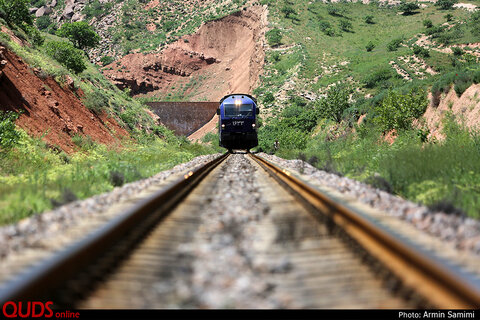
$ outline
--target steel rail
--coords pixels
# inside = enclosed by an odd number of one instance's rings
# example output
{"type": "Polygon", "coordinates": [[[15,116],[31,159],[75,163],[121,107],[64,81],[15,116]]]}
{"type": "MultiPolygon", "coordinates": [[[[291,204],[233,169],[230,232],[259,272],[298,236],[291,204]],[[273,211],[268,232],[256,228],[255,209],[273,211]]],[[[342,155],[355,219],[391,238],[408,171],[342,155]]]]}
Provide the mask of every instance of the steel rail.
{"type": "Polygon", "coordinates": [[[205,164],[196,168],[145,199],[136,204],[88,236],[48,259],[19,275],[0,289],[0,303],[3,304],[8,301],[26,301],[34,299],[43,299],[50,296],[52,292],[63,286],[68,281],[86,269],[90,265],[107,253],[121,239],[130,237],[132,241],[138,241],[143,236],[163,217],[167,215],[207,174],[228,157],[228,152],[205,164]],[[132,232],[136,236],[131,236],[132,232]]]}
{"type": "Polygon", "coordinates": [[[474,276],[427,252],[406,239],[402,239],[391,230],[377,223],[359,210],[348,205],[308,184],[288,171],[256,155],[249,154],[253,159],[273,177],[304,203],[318,215],[331,221],[361,246],[374,258],[381,263],[409,288],[417,292],[433,305],[438,308],[450,308],[473,309],[480,307],[480,281],[474,276]]]}

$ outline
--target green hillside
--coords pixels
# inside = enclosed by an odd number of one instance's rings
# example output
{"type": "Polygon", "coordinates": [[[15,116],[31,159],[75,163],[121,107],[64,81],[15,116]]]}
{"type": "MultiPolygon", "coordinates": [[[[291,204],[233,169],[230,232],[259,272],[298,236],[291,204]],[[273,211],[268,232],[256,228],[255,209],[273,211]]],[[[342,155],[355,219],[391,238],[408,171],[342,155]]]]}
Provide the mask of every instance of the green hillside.
{"type": "Polygon", "coordinates": [[[462,126],[453,114],[445,117],[443,133],[447,136],[444,141],[429,137],[429,127],[419,120],[427,106],[427,93],[430,89],[438,99],[452,86],[459,96],[472,84],[480,82],[479,49],[475,47],[454,48],[461,45],[480,41],[480,14],[461,9],[443,9],[430,3],[407,14],[400,6],[387,7],[379,4],[306,2],[286,0],[282,1],[261,1],[269,6],[271,29],[267,34],[270,47],[267,52],[266,72],[256,93],[263,104],[263,126],[259,131],[260,149],[271,152],[276,138],[280,143],[279,156],[304,159],[322,169],[361,180],[388,191],[431,206],[449,207],[454,212],[464,212],[479,218],[480,207],[479,140],[479,134],[462,126]],[[393,134],[398,136],[391,145],[384,137],[393,134]],[[359,125],[358,120],[361,115],[367,115],[359,125]]]}

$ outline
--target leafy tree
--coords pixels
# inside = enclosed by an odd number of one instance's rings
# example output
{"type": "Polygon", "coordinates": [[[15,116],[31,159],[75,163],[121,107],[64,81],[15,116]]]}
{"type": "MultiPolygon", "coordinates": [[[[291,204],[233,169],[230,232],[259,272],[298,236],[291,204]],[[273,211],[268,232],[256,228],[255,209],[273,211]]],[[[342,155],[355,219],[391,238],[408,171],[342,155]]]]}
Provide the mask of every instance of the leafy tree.
{"type": "Polygon", "coordinates": [[[402,14],[405,15],[410,15],[414,13],[418,8],[419,10],[419,6],[417,3],[411,2],[403,2],[403,3],[399,5],[398,10],[404,13],[402,14]]]}
{"type": "Polygon", "coordinates": [[[367,52],[368,52],[372,51],[375,47],[375,45],[371,40],[366,46],[366,48],[367,52]]]}
{"type": "Polygon", "coordinates": [[[337,122],[341,122],[344,111],[350,107],[349,98],[349,93],[350,91],[345,85],[341,84],[330,87],[326,98],[321,99],[317,106],[318,112],[322,118],[331,119],[337,122]]]}
{"type": "Polygon", "coordinates": [[[421,116],[425,111],[428,105],[428,101],[425,92],[422,90],[418,91],[412,90],[407,94],[404,95],[390,90],[384,100],[374,108],[375,114],[374,123],[378,125],[380,129],[384,132],[394,129],[399,130],[411,128],[412,122],[415,119],[421,116]]]}
{"type": "Polygon", "coordinates": [[[53,41],[46,44],[46,50],[48,54],[59,62],[66,67],[76,73],[79,73],[86,69],[86,64],[84,60],[83,53],[81,50],[75,48],[70,42],[62,41],[53,41]]]}
{"type": "Polygon", "coordinates": [[[275,29],[270,30],[266,33],[266,37],[269,45],[273,47],[277,46],[281,44],[282,36],[280,30],[277,28],[273,28],[275,29]]]}
{"type": "Polygon", "coordinates": [[[17,144],[20,138],[20,134],[15,125],[15,121],[18,117],[18,114],[10,111],[0,111],[0,152],[10,149],[17,144]]]}
{"type": "Polygon", "coordinates": [[[30,4],[28,0],[0,0],[0,15],[10,26],[15,25],[23,28],[23,24],[29,25],[33,25],[33,19],[29,12],[29,4],[30,4]]]}
{"type": "Polygon", "coordinates": [[[449,22],[453,20],[453,15],[449,13],[445,15],[444,18],[445,18],[447,22],[449,22]]]}
{"type": "Polygon", "coordinates": [[[67,38],[73,43],[76,48],[84,50],[98,45],[100,41],[100,37],[98,35],[94,30],[92,26],[88,25],[85,21],[78,21],[80,22],[68,23],[64,23],[61,27],[57,32],[57,35],[63,37],[67,38]]]}
{"type": "Polygon", "coordinates": [[[434,4],[439,7],[441,8],[439,9],[445,10],[449,10],[453,8],[453,5],[457,3],[457,0],[439,0],[434,4]]]}
{"type": "Polygon", "coordinates": [[[370,24],[375,24],[374,19],[373,21],[374,17],[375,16],[369,15],[365,16],[364,19],[365,23],[370,24]]]}

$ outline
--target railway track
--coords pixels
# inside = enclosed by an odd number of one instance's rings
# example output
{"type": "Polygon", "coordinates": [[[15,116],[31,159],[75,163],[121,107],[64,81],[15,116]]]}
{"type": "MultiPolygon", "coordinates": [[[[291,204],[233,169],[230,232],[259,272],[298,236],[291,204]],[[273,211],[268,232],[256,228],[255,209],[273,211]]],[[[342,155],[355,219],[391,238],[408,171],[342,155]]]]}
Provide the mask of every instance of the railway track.
{"type": "Polygon", "coordinates": [[[203,166],[188,172],[181,178],[131,208],[90,235],[41,264],[35,266],[0,289],[1,302],[46,299],[54,301],[59,307],[96,308],[224,308],[413,308],[417,307],[454,308],[477,308],[480,304],[480,286],[478,278],[452,266],[381,226],[361,212],[337,201],[298,179],[291,173],[255,155],[226,154],[203,166]]]}

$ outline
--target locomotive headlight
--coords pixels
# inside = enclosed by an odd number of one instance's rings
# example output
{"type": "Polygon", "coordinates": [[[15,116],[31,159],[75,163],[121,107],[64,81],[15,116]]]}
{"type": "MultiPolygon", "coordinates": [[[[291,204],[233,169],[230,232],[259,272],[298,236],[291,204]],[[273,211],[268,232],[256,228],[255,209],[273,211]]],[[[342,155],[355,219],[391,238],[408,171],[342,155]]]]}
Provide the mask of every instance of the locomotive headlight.
{"type": "Polygon", "coordinates": [[[256,126],[256,124],[254,123],[252,123],[252,127],[255,128],[256,126]]]}
{"type": "Polygon", "coordinates": [[[236,100],[235,101],[235,106],[240,106],[242,103],[242,101],[238,99],[236,100]]]}
{"type": "Polygon", "coordinates": [[[222,124],[221,127],[224,128],[225,128],[225,124],[222,124]]]}

